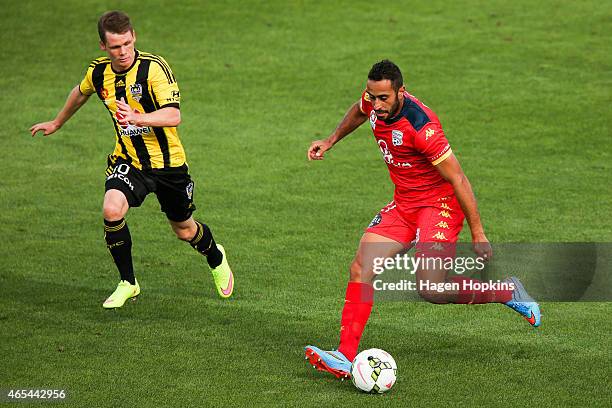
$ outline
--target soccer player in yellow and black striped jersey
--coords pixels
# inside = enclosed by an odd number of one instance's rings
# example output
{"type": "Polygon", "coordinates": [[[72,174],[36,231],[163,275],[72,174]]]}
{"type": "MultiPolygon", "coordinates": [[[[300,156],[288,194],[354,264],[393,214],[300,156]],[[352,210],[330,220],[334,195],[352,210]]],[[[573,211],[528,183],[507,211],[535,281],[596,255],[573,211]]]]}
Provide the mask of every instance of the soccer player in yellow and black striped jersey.
{"type": "Polygon", "coordinates": [[[106,308],[122,307],[126,300],[139,294],[140,288],[134,274],[131,252],[131,237],[125,218],[129,208],[140,206],[149,193],[155,193],[160,204],[178,238],[190,243],[194,249],[206,256],[219,294],[223,299],[232,295],[234,282],[233,275],[226,258],[224,248],[216,243],[208,226],[193,219],[192,213],[195,209],[192,198],[194,184],[188,173],[185,152],[178,136],[177,127],[180,122],[180,92],[175,78],[168,64],[162,57],[135,49],[136,36],[128,16],[121,11],[110,11],[101,16],[98,23],[100,47],[108,56],[96,59],[90,64],[82,81],[71,92],[64,106],[54,120],[33,125],[30,129],[33,136],[40,130],[45,136],[56,132],[94,93],[102,101],[113,122],[116,142],[115,149],[108,157],[103,209],[106,244],[122,277],[115,291],[102,305],[106,308]]]}

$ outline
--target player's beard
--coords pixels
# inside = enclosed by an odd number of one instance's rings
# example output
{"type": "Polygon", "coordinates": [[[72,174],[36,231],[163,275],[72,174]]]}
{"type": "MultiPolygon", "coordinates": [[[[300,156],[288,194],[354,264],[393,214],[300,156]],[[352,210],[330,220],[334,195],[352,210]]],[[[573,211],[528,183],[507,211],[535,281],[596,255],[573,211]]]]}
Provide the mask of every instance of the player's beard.
{"type": "Polygon", "coordinates": [[[401,104],[399,98],[399,92],[396,91],[396,100],[389,110],[387,110],[381,111],[383,110],[376,111],[377,116],[386,112],[387,116],[385,119],[386,120],[394,117],[398,114],[401,107],[401,104]]]}
{"type": "Polygon", "coordinates": [[[396,100],[394,104],[390,110],[389,115],[390,118],[394,117],[398,114],[401,107],[401,105],[399,97],[399,92],[396,91],[396,100]]]}

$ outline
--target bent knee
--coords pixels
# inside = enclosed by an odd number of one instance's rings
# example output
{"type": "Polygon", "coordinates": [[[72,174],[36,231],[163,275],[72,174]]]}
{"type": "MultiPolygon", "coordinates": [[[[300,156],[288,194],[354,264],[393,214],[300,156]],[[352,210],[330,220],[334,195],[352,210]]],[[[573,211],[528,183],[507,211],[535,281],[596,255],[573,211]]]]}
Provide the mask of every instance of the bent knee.
{"type": "Polygon", "coordinates": [[[178,239],[180,240],[189,242],[194,238],[197,232],[197,226],[194,222],[192,226],[188,223],[180,223],[182,224],[171,223],[172,229],[178,239]]]}
{"type": "Polygon", "coordinates": [[[124,217],[125,213],[123,206],[109,203],[104,205],[103,210],[103,215],[105,220],[112,221],[118,221],[124,217]]]}
{"type": "Polygon", "coordinates": [[[186,229],[174,229],[176,236],[179,240],[186,241],[190,241],[194,238],[195,232],[188,228],[184,228],[186,229]]]}

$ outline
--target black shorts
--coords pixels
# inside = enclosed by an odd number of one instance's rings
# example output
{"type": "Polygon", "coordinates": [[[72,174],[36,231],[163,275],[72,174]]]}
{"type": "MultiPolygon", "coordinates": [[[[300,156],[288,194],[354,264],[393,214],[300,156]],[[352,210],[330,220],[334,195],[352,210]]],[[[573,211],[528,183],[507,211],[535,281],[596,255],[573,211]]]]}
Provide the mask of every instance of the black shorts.
{"type": "Polygon", "coordinates": [[[105,192],[113,188],[124,193],[130,207],[138,207],[142,204],[149,193],[155,193],[161,208],[169,220],[179,222],[189,219],[196,208],[192,201],[194,184],[189,175],[187,165],[164,169],[139,170],[134,167],[126,160],[120,157],[108,156],[108,165],[106,172],[105,192]]]}

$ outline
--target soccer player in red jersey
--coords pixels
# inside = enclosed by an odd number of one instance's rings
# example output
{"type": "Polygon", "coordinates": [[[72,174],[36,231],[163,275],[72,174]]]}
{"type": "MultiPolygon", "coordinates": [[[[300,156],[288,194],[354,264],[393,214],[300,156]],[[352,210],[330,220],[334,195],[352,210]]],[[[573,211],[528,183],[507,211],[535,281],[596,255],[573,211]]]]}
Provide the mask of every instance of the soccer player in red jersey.
{"type": "MultiPolygon", "coordinates": [[[[406,91],[400,69],[392,61],[384,60],[373,65],[368,75],[367,86],[360,99],[351,107],[333,133],[326,139],[312,142],[307,154],[309,160],[322,160],[326,152],[342,139],[368,120],[395,187],[393,200],[378,213],[363,234],[355,257],[350,266],[350,274],[341,321],[340,345],[336,351],[326,351],[314,346],[305,347],[306,357],[317,369],[330,372],[338,377],[349,377],[351,362],[356,355],[361,337],[373,306],[373,258],[391,258],[415,245],[418,255],[437,256],[430,251],[441,249],[446,255],[454,256],[454,247],[466,218],[470,229],[475,253],[486,261],[492,257],[492,250],[483,228],[472,188],[449,144],[436,114],[428,107],[406,91]]],[[[451,303],[464,304],[501,303],[506,304],[526,318],[534,326],[539,326],[541,317],[538,304],[527,294],[519,280],[513,277],[507,280],[510,290],[449,290],[442,292],[427,289],[419,291],[419,295],[427,301],[437,304],[451,303]]],[[[448,278],[445,269],[421,268],[416,271],[416,280],[440,284],[477,280],[458,277],[448,278]]]]}

